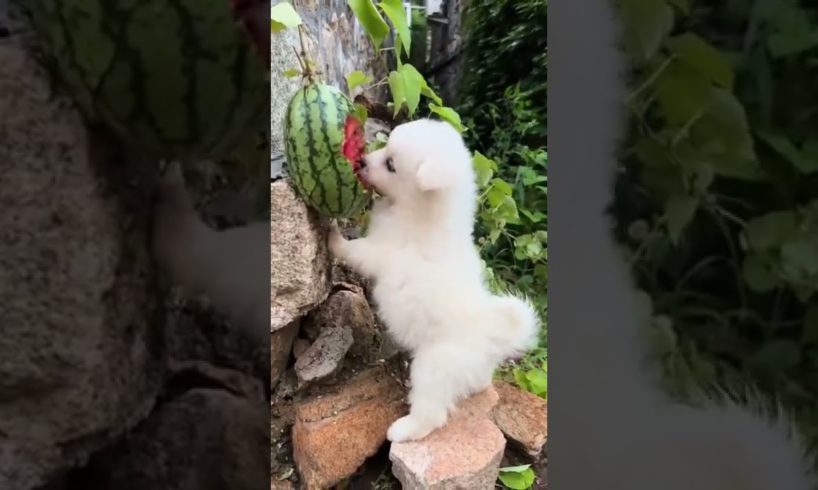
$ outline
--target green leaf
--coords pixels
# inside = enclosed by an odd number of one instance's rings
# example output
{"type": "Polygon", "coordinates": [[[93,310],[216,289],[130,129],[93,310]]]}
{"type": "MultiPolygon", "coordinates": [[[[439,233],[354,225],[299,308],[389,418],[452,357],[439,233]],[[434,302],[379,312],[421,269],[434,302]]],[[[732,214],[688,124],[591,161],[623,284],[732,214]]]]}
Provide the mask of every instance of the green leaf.
{"type": "Polygon", "coordinates": [[[526,490],[532,486],[535,480],[535,475],[532,469],[530,467],[520,471],[506,471],[502,468],[499,473],[499,479],[505,487],[514,490],[526,490]]]}
{"type": "Polygon", "coordinates": [[[372,41],[375,49],[379,49],[389,32],[389,27],[377,9],[372,0],[348,0],[348,4],[363,28],[372,41]]]}
{"type": "Polygon", "coordinates": [[[442,100],[428,85],[424,79],[424,83],[421,92],[425,96],[431,99],[434,103],[438,105],[442,105],[442,100]]]}
{"type": "Polygon", "coordinates": [[[388,84],[392,95],[393,109],[393,119],[399,113],[406,98],[405,93],[405,83],[404,78],[398,71],[391,71],[388,77],[388,84]]]}
{"type": "Polygon", "coordinates": [[[714,87],[709,93],[707,108],[691,129],[691,141],[700,147],[711,163],[715,172],[722,176],[752,180],[758,179],[762,172],[757,162],[752,138],[746,113],[742,105],[730,91],[714,87]]]}
{"type": "Polygon", "coordinates": [[[800,362],[801,356],[801,351],[799,347],[795,342],[788,340],[774,340],[767,343],[752,356],[750,363],[756,367],[768,371],[784,371],[792,368],[800,362]]]}
{"type": "Polygon", "coordinates": [[[474,151],[472,161],[476,174],[478,187],[482,189],[484,187],[488,184],[497,168],[496,162],[486,157],[478,151],[474,151]]]}
{"type": "Polygon", "coordinates": [[[497,216],[509,223],[515,224],[519,223],[519,216],[516,203],[511,196],[505,196],[496,208],[495,212],[497,216]]]}
{"type": "Polygon", "coordinates": [[[419,104],[422,86],[426,83],[422,75],[410,64],[404,64],[400,67],[399,71],[404,81],[404,92],[405,100],[408,109],[408,113],[410,117],[415,113],[419,104]]]}
{"type": "Polygon", "coordinates": [[[748,221],[745,227],[745,235],[750,248],[756,250],[764,250],[777,247],[797,236],[798,230],[797,215],[791,211],[774,211],[748,221]]]}
{"type": "Polygon", "coordinates": [[[708,80],[697,72],[679,64],[673,64],[670,68],[666,69],[658,79],[656,83],[656,96],[663,115],[669,124],[675,126],[682,126],[686,124],[693,118],[699,115],[706,107],[711,86],[708,80]]]}
{"type": "Polygon", "coordinates": [[[676,55],[679,61],[689,66],[704,76],[710,81],[731,91],[734,83],[734,71],[729,61],[723,54],[700,37],[695,34],[689,32],[667,40],[667,44],[671,52],[676,55]]]}
{"type": "Polygon", "coordinates": [[[648,60],[655,55],[662,43],[673,27],[674,17],[673,9],[665,1],[623,0],[619,2],[620,12],[626,29],[625,38],[631,50],[635,55],[643,60],[648,60]]]}
{"type": "Polygon", "coordinates": [[[538,369],[534,369],[526,373],[526,378],[529,384],[530,390],[533,393],[537,395],[544,395],[547,391],[547,374],[544,370],[538,369]]]}
{"type": "Polygon", "coordinates": [[[528,380],[526,378],[525,373],[521,368],[515,367],[512,372],[515,382],[520,388],[526,391],[530,391],[528,384],[528,380]]]}
{"type": "Polygon", "coordinates": [[[818,34],[813,25],[807,12],[795,3],[783,2],[781,6],[772,11],[768,21],[772,28],[772,32],[767,37],[767,46],[772,57],[779,58],[800,54],[818,45],[818,34]]]}
{"type": "Polygon", "coordinates": [[[796,146],[790,139],[783,135],[779,135],[764,131],[758,131],[757,135],[792,165],[802,173],[807,174],[818,171],[818,159],[810,158],[806,157],[796,146]]]}
{"type": "Polygon", "coordinates": [[[279,32],[288,28],[297,26],[302,24],[302,19],[291,4],[287,2],[280,2],[271,8],[270,12],[271,22],[271,32],[279,32]]]}
{"type": "Polygon", "coordinates": [[[498,190],[504,196],[511,196],[513,192],[513,188],[509,183],[505,181],[500,178],[494,178],[491,182],[493,188],[498,190]]]}
{"type": "Polygon", "coordinates": [[[368,118],[368,114],[367,110],[365,106],[359,103],[354,103],[354,112],[355,116],[362,125],[365,123],[368,118]]]}
{"type": "Polygon", "coordinates": [[[373,79],[372,77],[359,70],[356,70],[347,75],[346,76],[347,85],[350,92],[355,88],[361,85],[370,83],[373,79]]]}
{"type": "MultiPolygon", "coordinates": [[[[406,15],[406,11],[403,4],[402,0],[384,0],[378,4],[396,29],[398,38],[406,54],[410,55],[411,39],[411,35],[406,15]]],[[[396,58],[400,59],[400,53],[396,58]]]]}
{"type": "Polygon", "coordinates": [[[665,203],[665,215],[667,219],[667,224],[668,230],[672,243],[677,244],[680,238],[682,233],[694,216],[699,204],[698,198],[691,196],[670,196],[665,203]]]}
{"type": "Polygon", "coordinates": [[[518,473],[522,472],[531,467],[531,465],[529,464],[525,464],[523,465],[513,466],[500,468],[499,471],[509,473],[518,473]]]}
{"type": "Polygon", "coordinates": [[[300,75],[301,73],[302,72],[298,69],[293,68],[289,69],[288,69],[283,72],[283,75],[288,78],[292,78],[300,75]]]}
{"type": "Polygon", "coordinates": [[[763,261],[761,257],[755,254],[751,254],[746,257],[742,264],[742,275],[745,281],[752,291],[763,293],[771,291],[775,289],[779,282],[778,278],[774,275],[767,264],[763,261]]]}
{"type": "Polygon", "coordinates": [[[547,182],[547,175],[541,175],[532,168],[527,166],[519,166],[518,169],[518,174],[520,178],[520,182],[525,186],[531,186],[535,184],[543,182],[547,182]]]}
{"type": "Polygon", "coordinates": [[[533,223],[539,223],[546,219],[547,215],[543,213],[538,211],[532,212],[528,210],[524,209],[520,209],[520,212],[525,216],[533,223]]]}
{"type": "Polygon", "coordinates": [[[781,245],[781,257],[787,269],[802,273],[808,276],[813,276],[818,275],[818,240],[797,239],[781,245]]]}
{"type": "Polygon", "coordinates": [[[450,107],[441,106],[434,104],[429,104],[429,108],[431,112],[439,116],[443,120],[451,124],[457,131],[461,133],[465,131],[465,127],[462,125],[460,115],[450,107]]]}

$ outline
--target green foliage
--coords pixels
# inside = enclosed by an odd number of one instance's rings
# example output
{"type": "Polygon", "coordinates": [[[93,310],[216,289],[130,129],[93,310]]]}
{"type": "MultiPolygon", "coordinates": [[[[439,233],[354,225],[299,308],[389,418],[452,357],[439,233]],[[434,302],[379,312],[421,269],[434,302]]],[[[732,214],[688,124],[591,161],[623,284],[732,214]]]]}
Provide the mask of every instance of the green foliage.
{"type": "MultiPolygon", "coordinates": [[[[512,285],[530,298],[545,322],[547,306],[547,191],[546,110],[547,2],[543,0],[474,0],[469,2],[465,20],[466,37],[465,64],[469,67],[462,83],[459,108],[471,130],[464,135],[475,152],[474,162],[481,190],[477,235],[481,253],[486,263],[488,281],[499,292],[512,285]],[[510,26],[506,29],[496,29],[497,25],[510,26]]],[[[502,377],[542,397],[547,398],[547,365],[546,332],[543,328],[540,346],[526,356],[516,365],[509,366],[497,373],[502,377]]]]}
{"type": "Polygon", "coordinates": [[[475,132],[482,135],[489,134],[496,125],[488,113],[483,110],[486,100],[495,103],[503,99],[508,87],[518,86],[520,91],[518,103],[530,105],[528,110],[536,112],[536,131],[528,131],[529,145],[544,147],[546,118],[547,0],[470,0],[464,17],[466,38],[464,66],[468,67],[465,73],[458,105],[462,113],[470,115],[475,132]]]}
{"type": "Polygon", "coordinates": [[[540,122],[536,111],[529,110],[525,96],[516,85],[507,89],[502,100],[498,104],[488,103],[481,107],[481,113],[490,115],[489,121],[496,121],[488,133],[471,135],[472,146],[475,150],[474,163],[481,189],[477,233],[482,255],[493,271],[494,279],[501,288],[511,284],[532,298],[544,319],[546,306],[547,272],[547,151],[542,147],[530,147],[524,143],[531,132],[539,130],[540,122]],[[483,153],[494,155],[494,160],[487,159],[483,153]]]}
{"type": "Polygon", "coordinates": [[[818,435],[818,350],[815,339],[818,300],[818,95],[815,91],[818,75],[814,60],[818,50],[817,10],[800,6],[798,2],[757,2],[754,9],[680,1],[654,2],[619,0],[628,52],[635,66],[627,106],[631,116],[630,134],[623,152],[623,174],[612,211],[618,220],[617,234],[629,247],[629,256],[641,288],[650,292],[651,334],[656,354],[665,369],[668,390],[679,396],[688,396],[694,387],[751,382],[799,412],[812,443],[818,435]]]}
{"type": "MultiPolygon", "coordinates": [[[[367,34],[371,38],[376,49],[385,50],[380,48],[390,31],[389,26],[383,19],[381,12],[387,17],[394,28],[396,59],[397,67],[389,72],[385,80],[379,81],[374,85],[388,84],[392,100],[393,118],[405,110],[408,117],[413,118],[421,106],[421,97],[425,97],[428,101],[429,116],[434,115],[451,124],[460,132],[465,130],[461,123],[459,114],[451,108],[442,105],[442,100],[433,90],[419,71],[412,64],[404,62],[404,57],[410,55],[411,41],[411,33],[405,11],[400,0],[385,0],[377,4],[369,0],[348,0],[348,3],[367,34]]],[[[348,75],[349,90],[361,85],[367,85],[372,80],[363,80],[357,71],[348,75]]]]}
{"type": "MultiPolygon", "coordinates": [[[[494,124],[484,126],[484,133],[470,132],[471,146],[475,148],[473,162],[480,188],[480,203],[477,228],[478,243],[485,262],[488,282],[497,291],[507,290],[511,285],[531,299],[544,322],[546,317],[547,300],[547,151],[542,147],[531,147],[524,143],[533,131],[539,131],[541,127],[538,112],[530,108],[531,102],[517,85],[506,89],[503,98],[497,103],[486,103],[478,109],[494,124]],[[487,158],[483,152],[493,155],[494,159],[487,158]]],[[[522,359],[519,364],[509,366],[499,372],[500,376],[541,397],[547,398],[547,364],[546,333],[543,329],[539,346],[522,359]]]]}
{"type": "Polygon", "coordinates": [[[505,488],[513,490],[526,490],[532,487],[535,480],[535,475],[533,470],[529,464],[517,466],[500,468],[498,478],[505,488]]]}

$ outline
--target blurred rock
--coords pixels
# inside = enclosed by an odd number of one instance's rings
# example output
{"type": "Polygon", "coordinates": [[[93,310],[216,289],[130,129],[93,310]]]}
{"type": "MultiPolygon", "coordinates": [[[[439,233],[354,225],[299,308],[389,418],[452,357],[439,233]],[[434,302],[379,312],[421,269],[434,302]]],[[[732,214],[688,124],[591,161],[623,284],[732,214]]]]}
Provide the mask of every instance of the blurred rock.
{"type": "Polygon", "coordinates": [[[238,371],[261,381],[266,387],[270,385],[271,365],[271,349],[266,343],[260,344],[229,325],[225,318],[217,313],[204,302],[189,299],[179,306],[171,305],[171,320],[166,328],[169,347],[169,358],[175,363],[196,362],[203,361],[213,366],[238,371]]]}
{"type": "Polygon", "coordinates": [[[90,134],[70,101],[53,93],[49,76],[22,45],[22,35],[0,38],[0,163],[2,212],[0,216],[0,323],[3,332],[0,341],[0,489],[34,489],[60,469],[80,465],[94,452],[110,443],[147,415],[160,389],[165,352],[165,315],[155,291],[155,271],[146,247],[150,220],[150,192],[139,180],[152,170],[114,154],[90,134]]]}
{"type": "Polygon", "coordinates": [[[119,445],[99,456],[92,463],[85,485],[88,490],[140,490],[151,489],[174,490],[255,490],[266,487],[269,477],[270,436],[267,404],[235,396],[223,390],[196,388],[159,407],[144,423],[119,445]]]}

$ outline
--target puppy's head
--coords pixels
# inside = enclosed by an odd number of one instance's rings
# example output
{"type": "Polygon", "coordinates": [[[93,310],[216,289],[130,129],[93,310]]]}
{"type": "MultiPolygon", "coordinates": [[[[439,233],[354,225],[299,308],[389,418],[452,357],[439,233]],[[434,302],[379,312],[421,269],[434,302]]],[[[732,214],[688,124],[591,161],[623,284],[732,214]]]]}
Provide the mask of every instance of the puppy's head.
{"type": "Polygon", "coordinates": [[[473,199],[475,179],[471,163],[471,157],[459,133],[447,123],[428,119],[422,119],[399,125],[391,133],[385,146],[364,156],[360,176],[379,193],[396,201],[413,201],[435,195],[462,193],[468,199],[473,199]]]}

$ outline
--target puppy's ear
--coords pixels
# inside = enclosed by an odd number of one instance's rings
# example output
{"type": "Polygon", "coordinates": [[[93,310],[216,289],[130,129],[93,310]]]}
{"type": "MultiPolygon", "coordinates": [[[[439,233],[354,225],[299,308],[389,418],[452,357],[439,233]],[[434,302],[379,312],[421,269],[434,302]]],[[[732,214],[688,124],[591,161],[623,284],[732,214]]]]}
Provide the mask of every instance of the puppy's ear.
{"type": "Polygon", "coordinates": [[[444,165],[436,165],[428,159],[423,161],[417,169],[415,178],[418,188],[422,191],[433,191],[446,189],[452,185],[456,177],[450,166],[444,165]]]}

